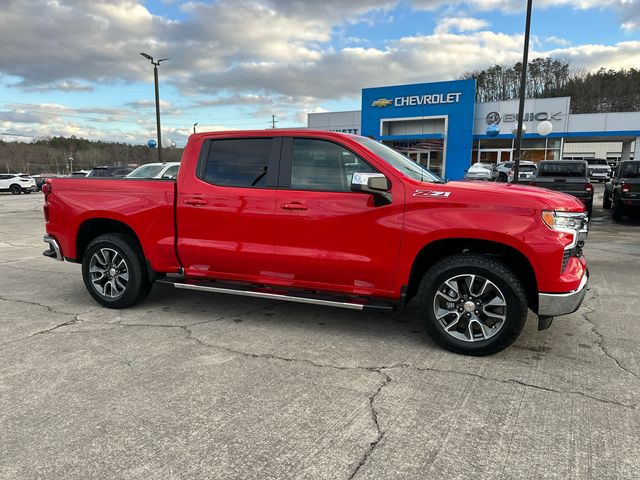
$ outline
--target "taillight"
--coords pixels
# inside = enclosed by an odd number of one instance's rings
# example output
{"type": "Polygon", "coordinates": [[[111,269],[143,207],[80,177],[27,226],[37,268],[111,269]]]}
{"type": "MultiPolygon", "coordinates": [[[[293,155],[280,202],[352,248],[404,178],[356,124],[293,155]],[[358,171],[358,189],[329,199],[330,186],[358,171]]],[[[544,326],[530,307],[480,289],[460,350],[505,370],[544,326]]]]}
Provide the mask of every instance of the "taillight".
{"type": "Polygon", "coordinates": [[[47,178],[40,188],[44,195],[44,203],[43,207],[45,222],[49,222],[49,204],[48,200],[52,192],[52,186],[47,178]]]}
{"type": "Polygon", "coordinates": [[[590,192],[593,191],[593,185],[590,183],[586,183],[585,186],[585,190],[586,192],[590,192]]]}
{"type": "Polygon", "coordinates": [[[52,187],[48,180],[47,179],[43,185],[42,185],[41,189],[43,193],[45,196],[45,200],[47,199],[48,195],[50,195],[52,191],[52,187]]]}
{"type": "Polygon", "coordinates": [[[627,183],[623,183],[621,187],[621,192],[624,193],[628,193],[630,190],[630,185],[627,183]]]}

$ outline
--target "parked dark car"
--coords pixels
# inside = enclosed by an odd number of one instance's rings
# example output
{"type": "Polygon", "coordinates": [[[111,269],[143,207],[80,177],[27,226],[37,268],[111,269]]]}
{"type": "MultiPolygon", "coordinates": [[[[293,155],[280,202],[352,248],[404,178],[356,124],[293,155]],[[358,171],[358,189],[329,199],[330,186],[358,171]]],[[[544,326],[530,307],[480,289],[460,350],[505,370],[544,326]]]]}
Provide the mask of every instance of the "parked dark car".
{"type": "Polygon", "coordinates": [[[637,212],[640,211],[640,161],[624,161],[619,164],[615,176],[610,181],[605,184],[605,190],[603,196],[603,208],[607,209],[611,208],[611,212],[613,220],[620,220],[626,214],[634,210],[637,212]]]}
{"type": "Polygon", "coordinates": [[[124,177],[135,169],[135,167],[128,166],[124,165],[125,166],[102,166],[94,167],[87,177],[124,177]]]}
{"type": "Polygon", "coordinates": [[[593,185],[589,182],[587,162],[583,160],[577,161],[560,160],[556,161],[543,161],[539,163],[536,177],[530,183],[530,185],[549,189],[572,195],[582,201],[585,205],[588,215],[591,216],[593,207],[593,185]]]}

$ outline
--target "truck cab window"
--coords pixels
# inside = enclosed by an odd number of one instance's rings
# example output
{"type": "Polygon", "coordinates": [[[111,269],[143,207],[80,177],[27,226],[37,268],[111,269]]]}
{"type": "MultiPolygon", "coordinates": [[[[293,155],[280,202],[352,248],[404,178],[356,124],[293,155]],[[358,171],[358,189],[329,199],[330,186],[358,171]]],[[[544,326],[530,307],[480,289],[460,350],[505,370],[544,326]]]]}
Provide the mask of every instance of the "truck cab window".
{"type": "Polygon", "coordinates": [[[229,139],[215,140],[211,142],[202,179],[211,184],[222,186],[247,187],[264,187],[272,142],[272,138],[243,138],[241,139],[229,139]]]}
{"type": "Polygon", "coordinates": [[[350,191],[352,177],[354,172],[367,173],[376,173],[375,169],[350,151],[334,143],[328,141],[302,138],[296,138],[293,142],[291,189],[345,192],[350,191]]]}

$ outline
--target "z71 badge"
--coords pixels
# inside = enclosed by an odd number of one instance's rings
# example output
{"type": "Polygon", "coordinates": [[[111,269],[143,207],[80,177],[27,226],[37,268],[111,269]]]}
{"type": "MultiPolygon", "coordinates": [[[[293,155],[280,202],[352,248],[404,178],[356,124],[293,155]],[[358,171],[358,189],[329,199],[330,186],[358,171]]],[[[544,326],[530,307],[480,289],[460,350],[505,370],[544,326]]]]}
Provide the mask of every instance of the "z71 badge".
{"type": "Polygon", "coordinates": [[[449,197],[451,192],[443,191],[421,190],[416,190],[413,194],[414,197],[440,197],[445,198],[449,197]]]}

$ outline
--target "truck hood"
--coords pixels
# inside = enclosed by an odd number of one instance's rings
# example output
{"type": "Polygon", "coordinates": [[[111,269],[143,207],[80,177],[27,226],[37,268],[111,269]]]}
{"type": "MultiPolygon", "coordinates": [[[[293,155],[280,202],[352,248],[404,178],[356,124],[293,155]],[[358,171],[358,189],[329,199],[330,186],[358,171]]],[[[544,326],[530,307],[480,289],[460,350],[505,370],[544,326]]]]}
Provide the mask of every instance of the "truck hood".
{"type": "Polygon", "coordinates": [[[453,181],[443,185],[438,185],[438,190],[450,191],[449,200],[454,201],[468,201],[473,199],[476,204],[498,205],[549,210],[580,211],[584,210],[583,202],[572,196],[547,189],[516,184],[477,182],[469,182],[453,181]],[[458,199],[457,196],[464,197],[458,199]]]}

